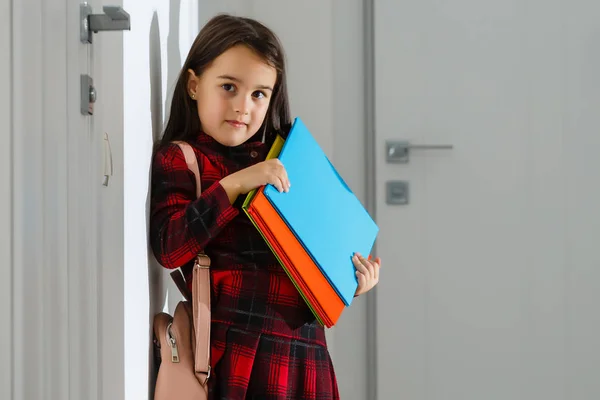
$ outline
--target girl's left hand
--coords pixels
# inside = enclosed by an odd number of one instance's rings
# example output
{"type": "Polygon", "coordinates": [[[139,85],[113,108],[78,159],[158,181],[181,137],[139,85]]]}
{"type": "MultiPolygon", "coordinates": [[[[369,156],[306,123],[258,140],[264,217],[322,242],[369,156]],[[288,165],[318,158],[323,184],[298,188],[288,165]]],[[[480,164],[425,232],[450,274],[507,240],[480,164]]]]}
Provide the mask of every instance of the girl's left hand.
{"type": "Polygon", "coordinates": [[[361,254],[357,253],[352,258],[354,265],[357,269],[356,273],[358,281],[358,286],[355,293],[355,297],[365,293],[372,289],[374,286],[378,284],[379,278],[379,272],[381,264],[381,260],[378,256],[372,261],[370,256],[369,259],[365,259],[361,254]]]}

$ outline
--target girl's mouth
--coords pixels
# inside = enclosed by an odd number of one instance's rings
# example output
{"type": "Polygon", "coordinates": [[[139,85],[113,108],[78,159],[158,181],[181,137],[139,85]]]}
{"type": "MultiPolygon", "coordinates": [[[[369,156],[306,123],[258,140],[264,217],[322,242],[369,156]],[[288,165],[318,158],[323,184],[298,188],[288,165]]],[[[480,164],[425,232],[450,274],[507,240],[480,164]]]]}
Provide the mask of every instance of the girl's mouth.
{"type": "Polygon", "coordinates": [[[226,122],[235,128],[241,128],[246,126],[246,124],[242,122],[234,120],[227,120],[226,122]]]}

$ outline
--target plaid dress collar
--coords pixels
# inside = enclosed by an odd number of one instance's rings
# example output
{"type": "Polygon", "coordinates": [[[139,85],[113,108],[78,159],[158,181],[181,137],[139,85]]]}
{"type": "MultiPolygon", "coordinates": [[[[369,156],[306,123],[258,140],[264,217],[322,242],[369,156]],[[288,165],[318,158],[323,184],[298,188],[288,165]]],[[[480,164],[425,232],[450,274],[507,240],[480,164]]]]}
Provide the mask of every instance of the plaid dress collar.
{"type": "Polygon", "coordinates": [[[235,170],[247,167],[265,159],[271,144],[269,138],[263,144],[262,139],[262,133],[258,133],[241,145],[231,147],[223,145],[204,132],[200,132],[195,139],[196,146],[207,156],[212,159],[217,158],[220,163],[224,162],[235,170]]]}

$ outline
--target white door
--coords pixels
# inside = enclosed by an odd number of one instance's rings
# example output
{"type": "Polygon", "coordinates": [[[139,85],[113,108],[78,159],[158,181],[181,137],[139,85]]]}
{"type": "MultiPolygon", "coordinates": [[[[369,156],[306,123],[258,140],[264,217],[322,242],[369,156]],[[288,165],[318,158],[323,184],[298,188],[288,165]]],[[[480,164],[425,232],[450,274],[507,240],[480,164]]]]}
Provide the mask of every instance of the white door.
{"type": "MultiPolygon", "coordinates": [[[[94,35],[93,44],[83,44],[80,39],[81,18],[80,3],[66,0],[14,0],[8,12],[12,23],[3,25],[12,29],[11,44],[11,117],[10,168],[12,196],[12,270],[9,278],[12,310],[7,328],[9,340],[6,354],[12,370],[12,385],[8,389],[13,399],[123,399],[123,314],[122,171],[119,167],[119,157],[122,151],[122,33],[100,32],[94,35]],[[81,111],[82,75],[92,76],[97,94],[93,115],[83,115],[81,111]],[[103,186],[105,148],[104,131],[111,139],[114,171],[109,186],[103,186]]],[[[101,0],[93,0],[88,2],[94,14],[103,14],[101,0]]]]}
{"type": "MultiPolygon", "coordinates": [[[[4,145],[0,149],[0,183],[2,187],[0,197],[0,256],[4,259],[0,266],[0,306],[4,310],[12,310],[12,211],[12,154],[11,105],[12,101],[10,88],[12,79],[11,78],[12,61],[10,55],[12,36],[11,27],[10,0],[0,0],[0,24],[1,28],[0,39],[0,82],[0,139],[4,145]]],[[[11,383],[13,378],[12,365],[12,355],[10,351],[2,351],[0,355],[0,398],[8,400],[11,396],[11,383]]],[[[12,345],[12,339],[11,330],[2,328],[0,332],[0,342],[8,346],[12,345]]],[[[13,324],[10,316],[4,319],[2,326],[13,324]]]]}
{"type": "MultiPolygon", "coordinates": [[[[590,400],[600,398],[598,363],[600,359],[600,252],[598,248],[600,233],[600,158],[596,157],[600,146],[600,73],[598,21],[600,2],[578,0],[396,1],[375,1],[375,60],[377,219],[382,229],[377,252],[384,258],[382,281],[377,291],[377,366],[379,399],[441,400],[496,399],[590,400]],[[454,145],[454,149],[411,149],[408,163],[386,163],[387,140],[406,140],[415,145],[454,145]],[[391,181],[409,182],[408,204],[393,205],[386,202],[386,184],[391,181]]],[[[392,200],[402,200],[401,190],[393,192],[392,200]]]]}

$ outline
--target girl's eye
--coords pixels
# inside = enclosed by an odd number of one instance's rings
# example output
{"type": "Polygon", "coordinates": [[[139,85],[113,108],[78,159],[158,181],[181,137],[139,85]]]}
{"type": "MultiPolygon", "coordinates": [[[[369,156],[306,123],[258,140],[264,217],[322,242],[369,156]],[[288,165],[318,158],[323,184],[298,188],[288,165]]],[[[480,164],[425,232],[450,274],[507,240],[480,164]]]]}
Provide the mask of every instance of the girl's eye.
{"type": "Polygon", "coordinates": [[[222,88],[225,90],[229,92],[230,92],[234,91],[235,87],[231,84],[224,84],[223,83],[222,88]]]}
{"type": "Polygon", "coordinates": [[[253,93],[254,97],[258,98],[259,99],[265,98],[266,96],[264,92],[260,91],[257,91],[253,93]]]}

